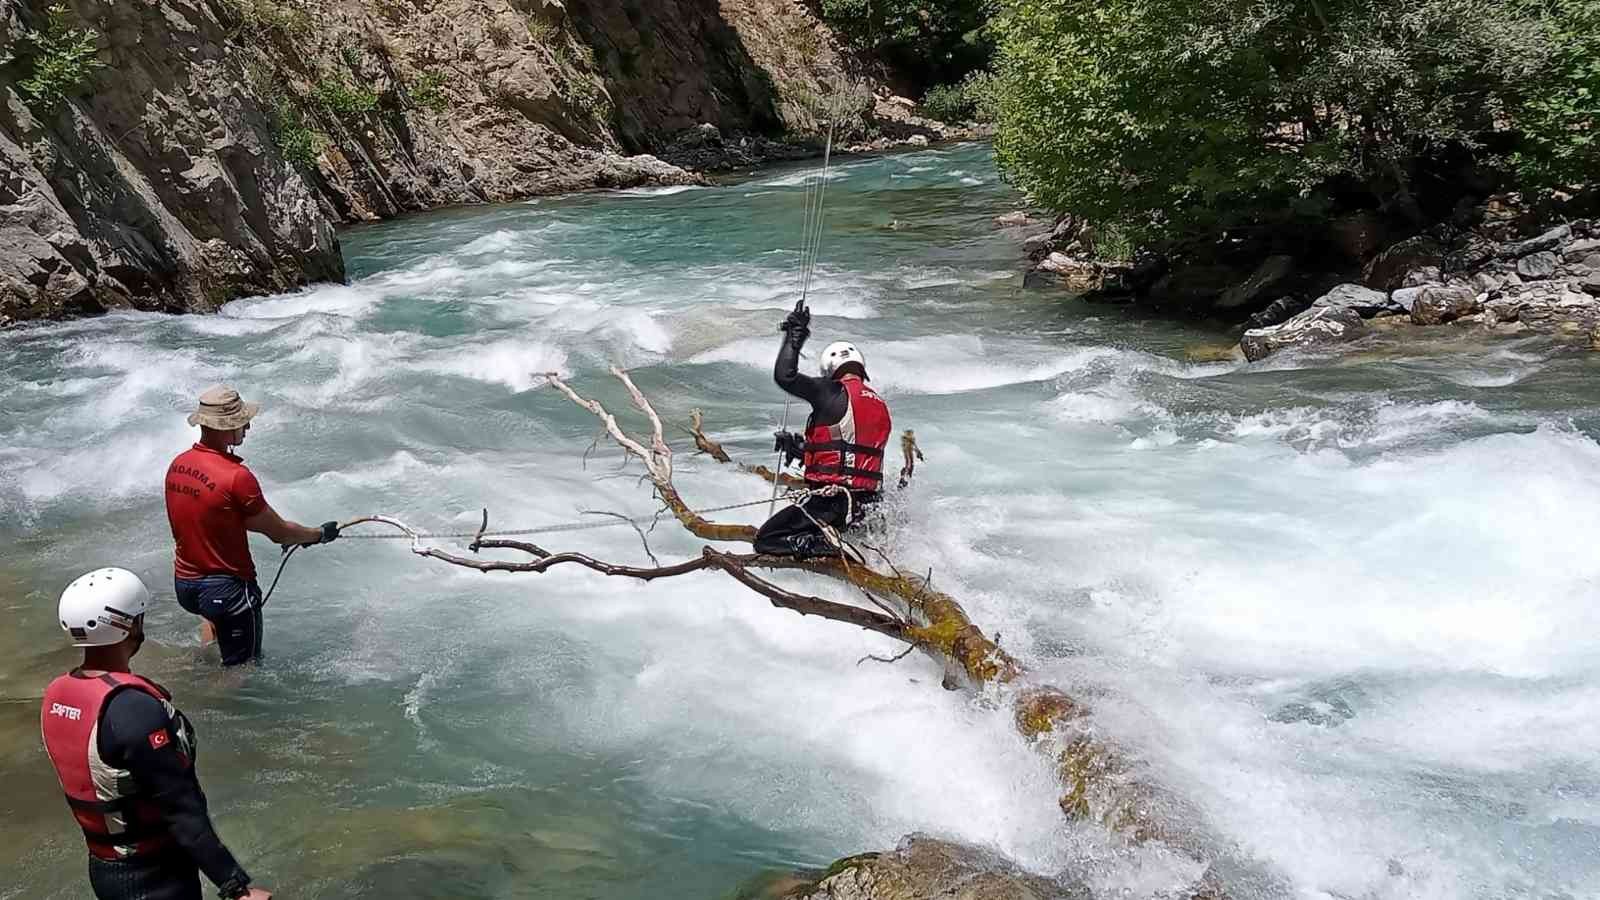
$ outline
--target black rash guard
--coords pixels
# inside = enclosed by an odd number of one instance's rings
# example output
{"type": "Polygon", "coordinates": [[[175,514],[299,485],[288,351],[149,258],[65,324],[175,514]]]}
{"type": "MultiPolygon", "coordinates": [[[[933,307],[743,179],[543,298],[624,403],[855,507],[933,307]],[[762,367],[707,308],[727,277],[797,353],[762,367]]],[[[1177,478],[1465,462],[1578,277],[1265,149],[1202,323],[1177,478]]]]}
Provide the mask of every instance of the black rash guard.
{"type": "Polygon", "coordinates": [[[774,368],[774,380],[782,390],[809,403],[813,407],[806,431],[815,425],[835,425],[843,419],[849,408],[848,392],[840,382],[830,378],[818,378],[800,374],[798,368],[800,352],[806,335],[787,332],[784,337],[774,368]]]}
{"type": "Polygon", "coordinates": [[[241,885],[249,882],[248,876],[218,837],[209,818],[207,802],[196,776],[192,760],[186,759],[177,740],[168,740],[155,747],[149,736],[163,730],[172,735],[178,731],[161,702],[142,690],[121,689],[108,700],[101,713],[97,739],[100,755],[109,765],[128,770],[159,808],[177,844],[206,876],[219,887],[232,880],[241,885]]]}

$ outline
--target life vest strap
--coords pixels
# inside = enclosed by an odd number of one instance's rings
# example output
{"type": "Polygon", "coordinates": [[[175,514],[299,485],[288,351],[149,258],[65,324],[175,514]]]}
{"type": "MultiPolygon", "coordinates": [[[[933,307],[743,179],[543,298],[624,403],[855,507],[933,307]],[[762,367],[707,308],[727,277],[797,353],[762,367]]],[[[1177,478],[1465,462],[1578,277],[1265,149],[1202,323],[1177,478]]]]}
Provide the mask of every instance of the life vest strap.
{"type": "Polygon", "coordinates": [[[853,443],[842,440],[833,440],[819,443],[807,442],[804,447],[807,452],[814,453],[836,451],[870,457],[881,458],[884,454],[884,448],[853,443]]]}
{"type": "Polygon", "coordinates": [[[115,813],[125,811],[135,806],[139,799],[136,795],[131,795],[109,800],[86,800],[75,798],[69,795],[64,795],[69,806],[73,809],[90,813],[101,814],[115,813]]]}
{"type": "Polygon", "coordinates": [[[865,478],[875,481],[881,481],[883,477],[882,472],[852,466],[848,467],[840,465],[815,465],[808,468],[805,473],[808,481],[812,480],[812,476],[829,475],[840,475],[865,478]]]}

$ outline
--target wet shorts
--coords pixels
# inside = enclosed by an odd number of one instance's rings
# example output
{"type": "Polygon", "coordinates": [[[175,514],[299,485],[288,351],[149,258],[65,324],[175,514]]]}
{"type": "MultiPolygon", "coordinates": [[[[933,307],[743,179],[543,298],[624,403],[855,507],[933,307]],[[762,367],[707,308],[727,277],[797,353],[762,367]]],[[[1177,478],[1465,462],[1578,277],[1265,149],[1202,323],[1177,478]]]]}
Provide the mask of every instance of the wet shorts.
{"type": "Polygon", "coordinates": [[[256,582],[229,575],[213,575],[195,579],[175,579],[175,588],[179,605],[189,613],[201,616],[215,626],[223,666],[239,665],[260,656],[262,641],[261,590],[256,582]]]}
{"type": "Polygon", "coordinates": [[[152,858],[139,858],[127,860],[104,860],[91,856],[89,860],[89,874],[91,887],[97,900],[201,900],[202,892],[196,865],[182,853],[168,853],[152,858]]]}

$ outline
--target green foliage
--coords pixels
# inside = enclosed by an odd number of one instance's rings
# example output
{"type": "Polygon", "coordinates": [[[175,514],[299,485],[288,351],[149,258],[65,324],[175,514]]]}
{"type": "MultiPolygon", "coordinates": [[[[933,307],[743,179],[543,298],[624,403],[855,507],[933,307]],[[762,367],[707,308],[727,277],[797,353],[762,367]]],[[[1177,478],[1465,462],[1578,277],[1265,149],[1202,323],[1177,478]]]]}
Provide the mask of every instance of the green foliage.
{"type": "Polygon", "coordinates": [[[341,120],[350,123],[360,119],[377,108],[379,101],[375,93],[363,87],[352,85],[342,79],[328,78],[317,83],[312,90],[312,99],[318,104],[341,120]]]}
{"type": "Polygon", "coordinates": [[[1491,167],[1505,163],[1507,145],[1524,174],[1580,170],[1594,159],[1595,94],[1580,91],[1595,80],[1595,0],[1214,0],[1004,0],[992,26],[1000,44],[997,153],[1007,174],[1041,203],[1097,221],[1126,226],[1139,236],[1194,232],[1324,214],[1331,204],[1357,198],[1414,219],[1425,191],[1450,192],[1463,163],[1491,167]]]}
{"type": "Polygon", "coordinates": [[[1136,247],[1134,240],[1126,230],[1113,225],[1101,228],[1091,229],[1089,242],[1093,258],[1103,262],[1124,262],[1132,260],[1136,247]]]}
{"type": "Polygon", "coordinates": [[[265,39],[275,34],[285,38],[298,38],[309,34],[312,28],[312,20],[307,12],[291,5],[273,0],[223,0],[223,5],[238,24],[234,26],[233,33],[256,39],[265,39]]]}
{"type": "Polygon", "coordinates": [[[285,97],[278,100],[269,110],[269,117],[275,142],[287,160],[298,167],[307,170],[315,169],[316,159],[328,142],[326,136],[309,125],[303,112],[285,97]]]}
{"type": "Polygon", "coordinates": [[[1600,3],[1595,0],[1554,0],[1552,48],[1549,70],[1540,87],[1519,112],[1517,120],[1524,141],[1513,156],[1513,164],[1524,183],[1545,186],[1600,180],[1600,3]]]}
{"type": "Polygon", "coordinates": [[[449,101],[443,91],[445,77],[442,73],[428,72],[422,74],[408,85],[408,93],[413,104],[417,107],[425,110],[437,112],[445,110],[449,105],[449,101]]]}
{"type": "Polygon", "coordinates": [[[565,94],[569,102],[576,108],[584,112],[597,122],[604,122],[610,119],[612,110],[609,98],[595,81],[589,78],[579,76],[566,81],[565,94]]]}
{"type": "Polygon", "coordinates": [[[847,42],[856,48],[875,54],[899,70],[927,84],[954,83],[970,72],[986,66],[994,48],[985,28],[992,0],[821,0],[823,19],[847,42]]]}
{"type": "Polygon", "coordinates": [[[318,156],[327,143],[327,137],[312,127],[301,109],[283,88],[276,72],[266,61],[258,59],[247,64],[246,73],[250,86],[266,107],[269,126],[275,143],[288,161],[305,170],[314,169],[318,156]]]}
{"type": "Polygon", "coordinates": [[[23,39],[31,45],[29,76],[17,84],[45,112],[53,112],[71,95],[79,91],[87,81],[92,71],[106,65],[96,59],[96,36],[90,29],[73,29],[67,8],[60,4],[49,7],[46,29],[42,32],[30,30],[23,33],[23,39]]]}
{"type": "Polygon", "coordinates": [[[560,28],[535,15],[528,17],[527,24],[530,37],[534,44],[549,49],[555,45],[560,35],[560,28]]]}
{"type": "Polygon", "coordinates": [[[934,86],[926,92],[920,105],[925,115],[942,122],[992,122],[994,117],[994,77],[987,72],[972,72],[958,84],[934,86]]]}

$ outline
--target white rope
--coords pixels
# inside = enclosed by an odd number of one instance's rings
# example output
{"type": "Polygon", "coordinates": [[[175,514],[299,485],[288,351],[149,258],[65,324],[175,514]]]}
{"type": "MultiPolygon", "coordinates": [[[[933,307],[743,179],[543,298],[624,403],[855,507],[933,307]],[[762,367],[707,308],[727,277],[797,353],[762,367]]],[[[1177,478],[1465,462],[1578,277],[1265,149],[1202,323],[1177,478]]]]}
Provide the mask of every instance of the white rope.
{"type": "MultiPolygon", "coordinates": [[[[831,149],[834,137],[835,123],[830,120],[820,180],[820,187],[813,192],[812,186],[819,181],[814,175],[805,180],[806,188],[800,259],[801,279],[801,296],[796,308],[802,308],[807,298],[820,248],[822,225],[823,205],[831,161],[831,149]],[[813,194],[816,198],[813,212],[813,194]]],[[[787,432],[792,399],[786,394],[781,430],[787,432]]],[[[779,448],[775,450],[774,474],[781,473],[784,467],[783,450],[779,448]]],[[[778,494],[778,481],[774,478],[774,492],[768,503],[768,518],[773,515],[778,494]]]]}
{"type": "MultiPolygon", "coordinates": [[[[597,521],[578,521],[527,528],[500,530],[401,534],[340,534],[340,540],[451,539],[505,537],[585,530],[643,524],[655,521],[661,513],[645,516],[597,521]]],[[[757,500],[689,511],[695,515],[701,515],[757,506],[770,502],[765,498],[757,500]]],[[[794,502],[804,502],[814,491],[807,489],[789,492],[784,499],[794,502]]],[[[366,521],[391,522],[393,516],[365,516],[353,524],[360,524],[366,521]]]]}

